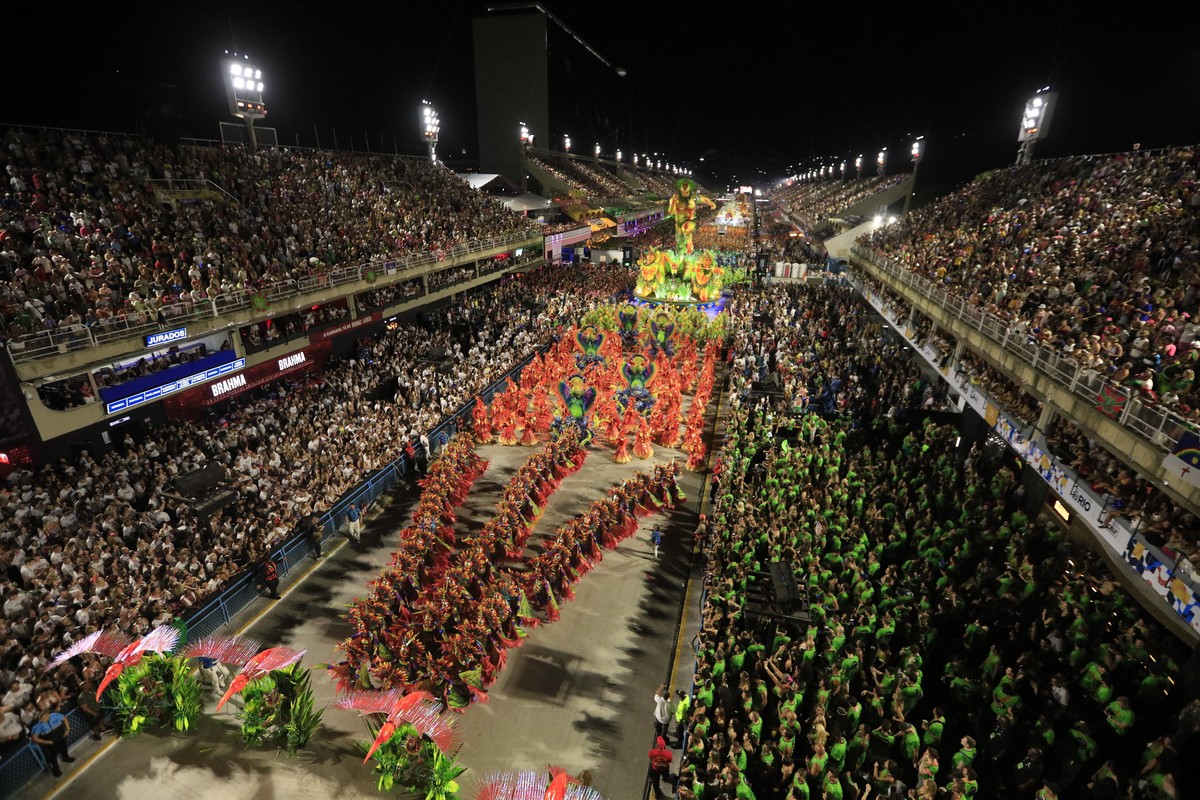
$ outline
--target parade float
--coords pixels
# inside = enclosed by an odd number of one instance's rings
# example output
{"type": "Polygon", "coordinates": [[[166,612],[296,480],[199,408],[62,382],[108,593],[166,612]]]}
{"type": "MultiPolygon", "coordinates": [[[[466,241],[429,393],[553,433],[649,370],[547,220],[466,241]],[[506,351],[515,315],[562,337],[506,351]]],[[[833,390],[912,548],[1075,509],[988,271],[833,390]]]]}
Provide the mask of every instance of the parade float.
{"type": "Polygon", "coordinates": [[[689,177],[677,181],[675,192],[669,201],[667,211],[674,221],[675,237],[675,249],[649,248],[637,262],[638,276],[634,294],[646,302],[668,303],[705,304],[719,300],[724,284],[723,278],[725,271],[716,253],[709,250],[695,251],[694,236],[697,226],[697,211],[701,206],[716,210],[716,205],[711,199],[699,193],[696,185],[689,177]]]}

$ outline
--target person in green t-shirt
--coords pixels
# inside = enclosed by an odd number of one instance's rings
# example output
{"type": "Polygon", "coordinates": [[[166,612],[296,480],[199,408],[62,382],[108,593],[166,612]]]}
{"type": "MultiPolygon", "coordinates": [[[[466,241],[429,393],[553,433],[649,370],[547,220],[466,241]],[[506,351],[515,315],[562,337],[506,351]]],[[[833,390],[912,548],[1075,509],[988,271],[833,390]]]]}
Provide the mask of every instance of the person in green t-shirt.
{"type": "Polygon", "coordinates": [[[955,753],[952,759],[953,770],[957,774],[963,767],[972,767],[976,754],[976,743],[972,736],[964,736],[960,741],[961,748],[955,753]]]}
{"type": "Polygon", "coordinates": [[[922,723],[922,742],[924,746],[928,747],[940,744],[944,730],[945,720],[944,714],[941,708],[935,707],[932,713],[932,718],[922,723]]]}
{"type": "Polygon", "coordinates": [[[1121,696],[1106,706],[1105,714],[1112,730],[1119,736],[1126,736],[1135,723],[1135,715],[1130,706],[1128,698],[1121,696]]]}

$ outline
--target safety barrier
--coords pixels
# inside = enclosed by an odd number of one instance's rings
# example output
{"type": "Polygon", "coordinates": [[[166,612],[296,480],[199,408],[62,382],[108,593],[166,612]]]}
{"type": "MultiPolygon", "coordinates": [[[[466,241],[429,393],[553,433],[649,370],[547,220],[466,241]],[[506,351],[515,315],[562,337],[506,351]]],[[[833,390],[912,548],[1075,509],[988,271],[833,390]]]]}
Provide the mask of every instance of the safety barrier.
{"type": "MultiPolygon", "coordinates": [[[[257,586],[258,572],[250,570],[235,577],[221,593],[185,619],[188,640],[195,640],[216,634],[263,595],[257,586]]],[[[371,505],[386,493],[413,468],[406,456],[402,456],[376,471],[356,487],[344,494],[330,510],[321,515],[322,545],[335,537],[347,521],[346,514],[352,503],[362,508],[371,505]]],[[[0,798],[13,797],[48,767],[40,747],[27,741],[0,761],[0,798]]],[[[311,558],[311,543],[303,533],[296,533],[270,554],[276,563],[281,583],[286,582],[289,575],[302,574],[305,559],[311,558]]],[[[470,422],[474,404],[473,399],[453,412],[427,434],[434,454],[470,422]]],[[[511,377],[515,382],[533,357],[531,353],[480,394],[489,403],[497,391],[502,389],[511,377]]],[[[66,713],[70,723],[69,743],[73,745],[89,734],[89,725],[78,708],[66,713]]]]}

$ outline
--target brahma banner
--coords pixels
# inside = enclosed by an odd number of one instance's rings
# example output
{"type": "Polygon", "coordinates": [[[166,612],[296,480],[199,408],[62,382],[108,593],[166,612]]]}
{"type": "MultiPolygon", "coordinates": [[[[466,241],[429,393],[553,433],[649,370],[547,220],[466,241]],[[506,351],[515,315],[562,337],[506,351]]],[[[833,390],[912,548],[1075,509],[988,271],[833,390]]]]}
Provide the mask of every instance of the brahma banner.
{"type": "Polygon", "coordinates": [[[273,354],[267,359],[243,370],[236,375],[181,392],[176,397],[163,399],[164,407],[169,418],[190,418],[198,415],[204,408],[240,395],[281,378],[293,376],[307,371],[321,368],[332,352],[332,341],[326,340],[312,344],[300,350],[277,355],[273,354]]]}

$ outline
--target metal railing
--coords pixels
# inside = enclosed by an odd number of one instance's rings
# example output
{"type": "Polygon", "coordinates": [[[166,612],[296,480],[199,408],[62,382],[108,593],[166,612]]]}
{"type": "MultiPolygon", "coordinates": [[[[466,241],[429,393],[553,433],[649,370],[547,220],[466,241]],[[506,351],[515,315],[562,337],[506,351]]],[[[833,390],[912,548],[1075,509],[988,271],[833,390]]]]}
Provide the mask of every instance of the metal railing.
{"type": "MultiPolygon", "coordinates": [[[[237,576],[215,597],[185,619],[188,640],[196,640],[213,635],[229,624],[263,595],[257,585],[259,578],[256,570],[250,570],[237,576]]],[[[336,536],[347,521],[346,514],[352,503],[364,508],[378,500],[413,469],[406,456],[402,455],[344,494],[331,509],[321,516],[323,544],[336,536]]],[[[47,763],[39,746],[28,740],[0,761],[0,798],[13,797],[47,768],[47,763]]],[[[311,557],[311,543],[303,533],[296,533],[271,553],[282,583],[292,574],[302,574],[305,560],[311,557]]],[[[470,421],[475,402],[473,398],[444,419],[427,434],[435,454],[470,421]]],[[[480,394],[489,404],[496,392],[503,390],[510,376],[515,382],[535,356],[530,353],[480,394]]],[[[66,713],[70,723],[69,746],[89,735],[90,725],[77,707],[66,713]]],[[[541,346],[537,352],[543,352],[548,346],[541,346]]]]}
{"type": "Polygon", "coordinates": [[[1003,350],[1044,376],[1059,389],[1093,406],[1097,404],[1102,389],[1120,409],[1113,421],[1165,454],[1171,452],[1182,434],[1195,427],[1168,408],[1152,402],[1139,393],[1107,380],[1105,375],[1081,365],[1069,356],[1031,338],[1023,331],[1014,329],[1009,322],[989,312],[985,312],[869,248],[856,244],[851,250],[855,257],[871,265],[897,284],[903,285],[987,337],[1003,350]]]}
{"type": "MultiPolygon", "coordinates": [[[[541,239],[541,234],[511,234],[504,236],[463,243],[443,251],[433,251],[336,268],[322,274],[273,282],[253,291],[241,289],[198,303],[179,303],[161,308],[168,327],[201,320],[217,319],[231,313],[255,307],[256,297],[261,297],[262,314],[254,319],[238,321],[242,325],[272,316],[269,304],[291,298],[297,299],[333,288],[367,281],[368,273],[377,276],[369,288],[377,288],[418,275],[430,265],[489,250],[541,239]]],[[[25,363],[81,349],[127,340],[133,341],[142,336],[162,330],[162,324],[142,314],[127,319],[113,320],[95,327],[77,326],[15,336],[7,346],[14,363],[25,363]]]]}
{"type": "Polygon", "coordinates": [[[177,194],[182,197],[210,194],[218,194],[234,205],[240,205],[239,200],[221,186],[210,179],[198,178],[152,178],[148,182],[156,193],[163,192],[169,194],[177,194]]]}

